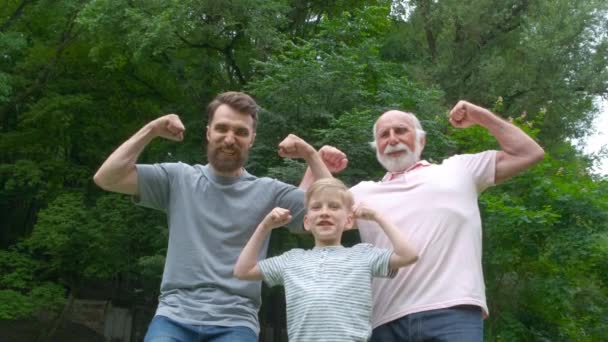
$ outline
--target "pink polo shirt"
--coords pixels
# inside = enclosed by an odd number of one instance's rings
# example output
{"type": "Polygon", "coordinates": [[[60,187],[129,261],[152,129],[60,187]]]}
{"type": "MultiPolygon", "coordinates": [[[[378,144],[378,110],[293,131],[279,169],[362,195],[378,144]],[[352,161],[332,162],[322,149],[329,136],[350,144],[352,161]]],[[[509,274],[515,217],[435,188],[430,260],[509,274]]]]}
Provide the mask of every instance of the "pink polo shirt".
{"type": "MultiPolygon", "coordinates": [[[[374,279],[373,284],[373,305],[372,324],[373,328],[412,313],[466,304],[478,305],[483,309],[484,317],[488,315],[482,266],[482,235],[480,214],[477,201],[480,193],[494,184],[496,151],[487,151],[477,154],[452,156],[439,165],[421,161],[403,173],[394,174],[388,173],[381,182],[364,181],[351,188],[357,203],[362,202],[379,212],[398,226],[418,252],[419,260],[411,266],[401,269],[394,279],[374,279]]],[[[379,248],[393,248],[390,242],[377,223],[358,219],[357,224],[363,242],[370,243],[379,248]]]]}

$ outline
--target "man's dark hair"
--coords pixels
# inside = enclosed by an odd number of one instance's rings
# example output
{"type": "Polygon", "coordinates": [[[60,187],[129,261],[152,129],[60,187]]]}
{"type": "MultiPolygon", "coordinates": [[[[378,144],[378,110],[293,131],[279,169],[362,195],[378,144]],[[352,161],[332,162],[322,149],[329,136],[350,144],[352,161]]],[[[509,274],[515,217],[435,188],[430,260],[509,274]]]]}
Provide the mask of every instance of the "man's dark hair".
{"type": "Polygon", "coordinates": [[[218,94],[210,104],[207,107],[208,125],[212,122],[215,112],[220,105],[225,104],[237,112],[250,115],[253,120],[253,130],[255,131],[257,123],[257,115],[259,108],[253,98],[246,94],[241,92],[230,91],[218,94]]]}

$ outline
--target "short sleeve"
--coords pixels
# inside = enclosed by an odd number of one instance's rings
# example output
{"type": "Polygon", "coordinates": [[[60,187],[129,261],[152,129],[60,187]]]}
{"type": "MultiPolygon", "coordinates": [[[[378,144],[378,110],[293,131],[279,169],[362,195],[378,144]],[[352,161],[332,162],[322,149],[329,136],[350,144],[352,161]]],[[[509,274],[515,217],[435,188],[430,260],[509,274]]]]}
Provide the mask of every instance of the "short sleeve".
{"type": "Polygon", "coordinates": [[[358,244],[357,248],[361,249],[365,254],[373,277],[394,278],[397,273],[397,270],[390,270],[389,268],[390,258],[394,251],[386,249],[377,248],[370,244],[358,244]]]}
{"type": "Polygon", "coordinates": [[[276,192],[276,206],[283,208],[289,209],[292,216],[292,220],[287,225],[290,231],[299,233],[304,232],[303,225],[303,219],[306,211],[304,201],[305,193],[303,190],[292,185],[275,180],[276,192]]]}
{"type": "Polygon", "coordinates": [[[166,211],[170,198],[172,180],[179,174],[180,167],[178,163],[164,163],[160,164],[137,164],[136,166],[138,181],[138,189],[139,195],[133,197],[134,204],[163,211],[166,211]]]}
{"type": "Polygon", "coordinates": [[[457,155],[447,159],[446,161],[453,163],[457,163],[469,172],[476,187],[479,194],[489,187],[495,185],[495,171],[497,151],[493,150],[487,151],[475,154],[469,154],[457,155]]]}
{"type": "Polygon", "coordinates": [[[270,287],[278,285],[282,285],[284,282],[284,271],[287,267],[289,256],[289,251],[281,255],[262,260],[258,262],[258,266],[260,269],[264,282],[270,287]]]}

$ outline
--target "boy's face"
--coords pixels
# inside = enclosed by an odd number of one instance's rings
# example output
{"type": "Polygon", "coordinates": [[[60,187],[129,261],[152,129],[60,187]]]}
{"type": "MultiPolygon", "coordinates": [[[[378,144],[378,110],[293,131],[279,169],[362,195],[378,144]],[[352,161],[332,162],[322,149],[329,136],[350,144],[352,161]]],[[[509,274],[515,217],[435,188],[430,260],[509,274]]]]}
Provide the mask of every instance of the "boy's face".
{"type": "Polygon", "coordinates": [[[351,208],[347,207],[341,193],[334,191],[321,191],[310,198],[308,207],[308,211],[304,219],[304,226],[306,230],[311,232],[315,238],[316,246],[335,245],[340,244],[343,230],[352,228],[354,221],[351,208]]]}

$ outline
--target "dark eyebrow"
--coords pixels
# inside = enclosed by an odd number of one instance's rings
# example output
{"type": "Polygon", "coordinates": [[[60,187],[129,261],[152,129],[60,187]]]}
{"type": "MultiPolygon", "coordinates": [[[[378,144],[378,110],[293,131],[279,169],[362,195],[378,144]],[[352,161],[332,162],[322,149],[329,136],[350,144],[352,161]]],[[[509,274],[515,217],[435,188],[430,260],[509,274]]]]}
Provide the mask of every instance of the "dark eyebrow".
{"type": "Polygon", "coordinates": [[[237,127],[235,130],[236,133],[239,134],[241,133],[249,135],[250,131],[247,127],[237,127]]]}

